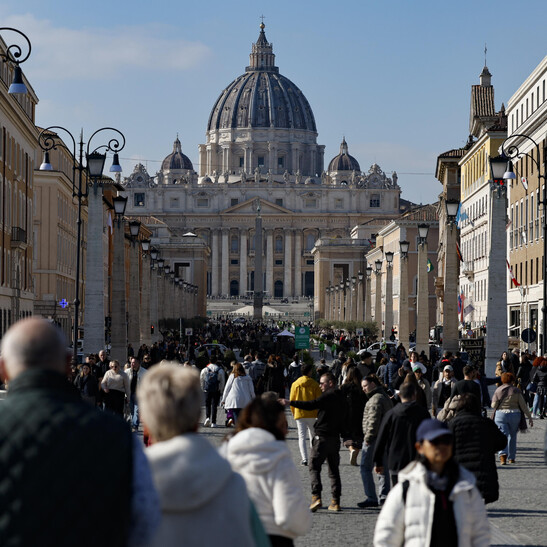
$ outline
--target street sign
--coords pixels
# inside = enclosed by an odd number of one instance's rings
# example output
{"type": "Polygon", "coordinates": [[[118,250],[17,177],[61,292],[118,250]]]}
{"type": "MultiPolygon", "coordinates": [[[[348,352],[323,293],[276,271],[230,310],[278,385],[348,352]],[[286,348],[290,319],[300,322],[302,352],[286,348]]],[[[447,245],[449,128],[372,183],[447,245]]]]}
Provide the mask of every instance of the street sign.
{"type": "Polygon", "coordinates": [[[310,331],[309,327],[299,326],[301,327],[296,327],[295,332],[295,350],[302,349],[309,349],[310,345],[310,331]]]}
{"type": "Polygon", "coordinates": [[[528,329],[523,330],[521,334],[521,337],[524,343],[533,343],[537,340],[537,336],[536,332],[532,329],[530,328],[526,328],[528,329]]]}
{"type": "Polygon", "coordinates": [[[188,336],[192,336],[193,334],[193,329],[191,328],[185,328],[185,335],[188,336]]]}
{"type": "Polygon", "coordinates": [[[68,306],[68,302],[63,298],[59,303],[60,307],[64,309],[65,308],[68,306]]]}
{"type": "Polygon", "coordinates": [[[362,328],[356,328],[356,335],[359,336],[363,336],[364,334],[364,329],[362,328]]]}

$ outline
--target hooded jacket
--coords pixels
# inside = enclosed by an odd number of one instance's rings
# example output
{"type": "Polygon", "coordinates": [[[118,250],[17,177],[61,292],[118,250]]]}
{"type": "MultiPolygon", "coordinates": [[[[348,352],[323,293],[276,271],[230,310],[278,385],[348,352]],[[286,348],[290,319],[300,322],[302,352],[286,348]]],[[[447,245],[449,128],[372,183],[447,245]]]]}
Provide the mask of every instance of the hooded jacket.
{"type": "MultiPolygon", "coordinates": [[[[249,428],[238,433],[230,439],[226,448],[226,455],[234,471],[240,473],[245,480],[249,495],[255,506],[262,522],[268,534],[288,537],[293,539],[308,532],[311,526],[311,515],[301,487],[301,480],[286,443],[275,439],[274,435],[262,428],[249,428]]],[[[230,545],[225,540],[224,545],[230,545]]]]}
{"type": "Polygon", "coordinates": [[[251,508],[244,481],[241,476],[233,472],[228,463],[206,439],[193,433],[178,436],[166,441],[155,444],[146,449],[156,489],[160,498],[162,517],[161,525],[150,547],[165,547],[183,545],[187,547],[209,545],[236,545],[244,547],[254,546],[250,521],[251,508]]]}
{"type": "MultiPolygon", "coordinates": [[[[376,524],[374,539],[374,547],[422,547],[430,545],[435,505],[435,494],[427,485],[427,471],[425,466],[417,461],[413,461],[399,473],[398,483],[389,493],[376,524]],[[403,499],[403,485],[404,481],[409,481],[406,503],[403,499]]],[[[452,503],[458,535],[458,546],[463,547],[486,547],[490,545],[490,531],[484,504],[478,491],[475,486],[475,476],[459,465],[459,477],[448,498],[452,503]]]]}
{"type": "Polygon", "coordinates": [[[221,403],[224,403],[226,409],[242,409],[250,403],[255,396],[254,386],[251,377],[248,375],[235,377],[232,373],[228,379],[222,396],[221,403]]]}

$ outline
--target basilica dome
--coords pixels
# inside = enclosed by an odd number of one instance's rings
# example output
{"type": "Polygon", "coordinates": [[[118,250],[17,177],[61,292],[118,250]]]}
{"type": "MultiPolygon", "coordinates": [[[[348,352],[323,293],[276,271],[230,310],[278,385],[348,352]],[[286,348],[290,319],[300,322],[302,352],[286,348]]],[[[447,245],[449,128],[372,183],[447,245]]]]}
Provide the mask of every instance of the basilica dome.
{"type": "Polygon", "coordinates": [[[181,144],[180,139],[179,141],[178,136],[173,145],[173,152],[166,157],[163,161],[161,167],[162,171],[181,170],[193,170],[193,165],[191,161],[187,156],[182,153],[181,144]]]}
{"type": "Polygon", "coordinates": [[[353,171],[360,172],[360,166],[357,160],[352,156],[348,152],[348,147],[344,137],[340,147],[340,154],[334,157],[329,164],[328,169],[329,172],[340,171],[353,171]]]}
{"type": "Polygon", "coordinates": [[[262,23],[258,40],[253,45],[250,57],[250,66],[246,67],[246,72],[237,78],[224,89],[215,103],[210,115],[207,130],[247,128],[277,128],[307,130],[316,133],[316,126],[314,116],[307,99],[298,87],[286,77],[280,74],[275,62],[272,44],[267,41],[262,23]]]}

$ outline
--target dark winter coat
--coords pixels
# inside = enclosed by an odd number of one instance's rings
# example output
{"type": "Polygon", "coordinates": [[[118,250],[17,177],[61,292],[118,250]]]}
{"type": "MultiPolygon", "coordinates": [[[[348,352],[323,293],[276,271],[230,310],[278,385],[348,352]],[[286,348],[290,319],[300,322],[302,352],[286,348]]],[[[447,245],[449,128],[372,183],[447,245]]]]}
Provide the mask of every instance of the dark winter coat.
{"type": "Polygon", "coordinates": [[[348,416],[343,429],[342,436],[343,440],[351,440],[362,443],[363,439],[362,420],[366,401],[366,397],[360,387],[351,381],[342,385],[340,389],[346,401],[348,410],[348,416]]]}
{"type": "Polygon", "coordinates": [[[384,453],[387,452],[388,469],[392,472],[398,472],[414,459],[416,454],[415,444],[416,440],[416,430],[422,421],[431,417],[427,410],[415,402],[400,403],[387,412],[381,424],[376,441],[374,456],[375,465],[382,467],[384,463],[384,453]]]}
{"type": "Polygon", "coordinates": [[[477,487],[486,503],[495,502],[499,497],[499,491],[498,478],[495,460],[495,453],[505,447],[507,443],[507,438],[499,429],[493,420],[480,416],[468,411],[460,411],[448,424],[454,435],[454,457],[457,462],[474,474],[477,480],[477,487]]]}

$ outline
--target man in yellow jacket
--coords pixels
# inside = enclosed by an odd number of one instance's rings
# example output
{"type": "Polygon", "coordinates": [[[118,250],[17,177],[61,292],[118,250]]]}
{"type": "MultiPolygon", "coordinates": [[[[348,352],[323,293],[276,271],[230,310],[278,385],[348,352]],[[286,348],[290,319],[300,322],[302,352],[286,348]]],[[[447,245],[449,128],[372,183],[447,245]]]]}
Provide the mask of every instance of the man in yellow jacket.
{"type": "MultiPolygon", "coordinates": [[[[299,447],[302,459],[301,465],[308,466],[308,447],[306,441],[306,431],[308,431],[310,446],[314,435],[314,424],[317,418],[318,410],[303,410],[291,406],[290,407],[297,425],[299,447]]],[[[290,401],[310,401],[319,397],[322,393],[318,382],[310,377],[313,369],[313,364],[304,363],[301,368],[302,376],[292,383],[290,391],[290,401]]]]}

